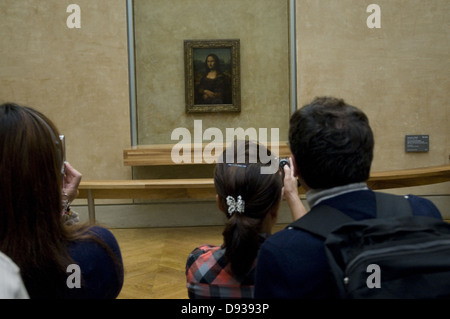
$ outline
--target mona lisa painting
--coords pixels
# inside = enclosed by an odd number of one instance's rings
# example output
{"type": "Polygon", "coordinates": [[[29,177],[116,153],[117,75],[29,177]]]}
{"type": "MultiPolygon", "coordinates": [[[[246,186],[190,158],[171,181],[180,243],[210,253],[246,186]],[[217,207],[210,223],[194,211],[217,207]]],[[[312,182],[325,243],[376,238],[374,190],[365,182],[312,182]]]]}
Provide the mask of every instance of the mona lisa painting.
{"type": "Polygon", "coordinates": [[[238,39],[231,40],[184,40],[185,69],[186,113],[204,112],[241,112],[240,93],[240,43],[238,39]]]}

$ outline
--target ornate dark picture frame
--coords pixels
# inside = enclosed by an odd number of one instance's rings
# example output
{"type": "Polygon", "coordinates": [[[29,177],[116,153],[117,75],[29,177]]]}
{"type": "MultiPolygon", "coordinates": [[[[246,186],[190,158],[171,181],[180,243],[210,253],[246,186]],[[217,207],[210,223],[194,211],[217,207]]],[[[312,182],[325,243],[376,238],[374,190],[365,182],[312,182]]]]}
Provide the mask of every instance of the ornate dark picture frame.
{"type": "Polygon", "coordinates": [[[240,39],[225,39],[223,40],[184,40],[184,47],[185,69],[185,83],[186,113],[207,112],[241,112],[240,77],[240,39]]]}

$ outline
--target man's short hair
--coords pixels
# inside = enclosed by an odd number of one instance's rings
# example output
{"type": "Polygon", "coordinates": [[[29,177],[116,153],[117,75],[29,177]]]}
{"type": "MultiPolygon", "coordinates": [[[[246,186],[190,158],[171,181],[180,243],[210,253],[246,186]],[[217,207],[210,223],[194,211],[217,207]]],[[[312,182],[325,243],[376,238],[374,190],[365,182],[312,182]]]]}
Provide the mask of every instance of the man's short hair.
{"type": "Polygon", "coordinates": [[[344,100],[331,97],[318,97],[308,104],[299,109],[290,117],[289,140],[291,151],[295,158],[297,167],[300,174],[308,186],[314,189],[329,188],[368,180],[373,157],[374,139],[367,116],[358,108],[348,104],[344,100]]]}

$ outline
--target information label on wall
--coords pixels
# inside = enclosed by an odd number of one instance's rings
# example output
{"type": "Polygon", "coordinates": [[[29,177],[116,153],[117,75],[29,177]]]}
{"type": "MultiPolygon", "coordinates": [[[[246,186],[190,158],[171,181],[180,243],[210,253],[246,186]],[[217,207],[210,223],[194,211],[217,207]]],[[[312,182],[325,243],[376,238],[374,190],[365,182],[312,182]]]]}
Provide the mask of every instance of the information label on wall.
{"type": "Polygon", "coordinates": [[[428,152],[429,150],[429,135],[406,135],[405,138],[405,151],[408,152],[428,152]]]}

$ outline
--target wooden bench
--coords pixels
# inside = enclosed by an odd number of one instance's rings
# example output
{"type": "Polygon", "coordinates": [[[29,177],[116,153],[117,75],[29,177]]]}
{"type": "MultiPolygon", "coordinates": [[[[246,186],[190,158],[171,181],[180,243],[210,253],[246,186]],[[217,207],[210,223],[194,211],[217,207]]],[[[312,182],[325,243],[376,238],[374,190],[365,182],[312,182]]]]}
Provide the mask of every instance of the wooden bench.
{"type": "MultiPolygon", "coordinates": [[[[82,181],[79,188],[80,192],[78,198],[85,198],[88,200],[89,220],[95,222],[95,199],[144,199],[161,200],[170,199],[174,200],[179,199],[215,199],[214,183],[212,178],[193,178],[187,179],[169,178],[167,179],[125,180],[106,180],[82,181]]],[[[161,166],[184,165],[210,165],[215,163],[217,157],[226,145],[219,143],[196,143],[192,144],[166,144],[144,145],[134,146],[123,150],[124,166],[161,166]],[[189,149],[191,154],[190,161],[177,163],[172,160],[172,151],[174,146],[184,150],[189,149]],[[201,159],[196,158],[195,152],[201,152],[201,159]],[[216,150],[212,155],[211,151],[212,149],[216,150]]],[[[278,157],[290,157],[290,150],[288,145],[285,141],[278,143],[265,143],[268,148],[278,157]]]]}
{"type": "MultiPolygon", "coordinates": [[[[78,198],[86,198],[88,202],[89,219],[91,223],[95,222],[95,199],[209,199],[214,200],[215,192],[213,178],[200,178],[198,179],[161,179],[139,180],[104,180],[82,181],[79,187],[79,194],[78,198]]],[[[376,172],[372,172],[368,181],[368,186],[375,190],[399,188],[418,186],[447,182],[450,181],[450,165],[444,165],[432,167],[376,172]]],[[[300,194],[304,194],[304,190],[300,186],[299,190],[300,194]]]]}
{"type": "MultiPolygon", "coordinates": [[[[173,165],[186,165],[193,164],[198,165],[215,163],[216,158],[220,154],[224,147],[224,144],[214,143],[203,143],[199,144],[170,144],[145,145],[135,146],[123,150],[124,164],[126,166],[150,166],[173,165]],[[175,145],[179,148],[190,149],[191,157],[189,162],[175,163],[172,159],[172,150],[175,145]],[[202,155],[200,159],[195,159],[195,151],[202,155]],[[212,154],[209,150],[216,147],[217,153],[212,154]]],[[[281,142],[279,143],[266,143],[267,147],[278,157],[289,157],[291,153],[287,142],[281,142]]]]}

